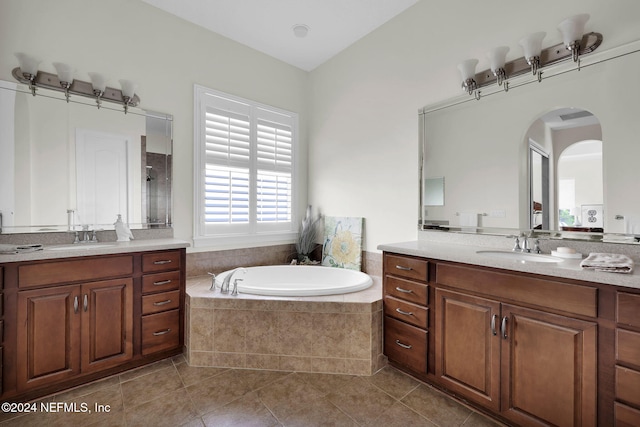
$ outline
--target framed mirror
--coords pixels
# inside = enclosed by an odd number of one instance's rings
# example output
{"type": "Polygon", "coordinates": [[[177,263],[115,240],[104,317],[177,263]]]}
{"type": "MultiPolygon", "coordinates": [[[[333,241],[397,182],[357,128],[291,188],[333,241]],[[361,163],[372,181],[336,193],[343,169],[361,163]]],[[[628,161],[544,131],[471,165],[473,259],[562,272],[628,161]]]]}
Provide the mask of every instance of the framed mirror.
{"type": "Polygon", "coordinates": [[[510,91],[490,90],[478,101],[460,97],[420,110],[421,159],[421,183],[426,177],[443,176],[447,182],[443,206],[426,206],[421,193],[420,228],[429,228],[429,224],[446,224],[445,229],[500,234],[507,234],[534,229],[558,237],[633,243],[640,237],[640,194],[633,190],[640,180],[640,169],[635,164],[640,155],[639,87],[629,85],[640,66],[640,47],[630,45],[595,56],[577,72],[574,64],[566,64],[547,72],[541,83],[534,80],[512,85],[510,91]],[[478,227],[464,228],[459,212],[478,214],[478,227]]]}
{"type": "Polygon", "coordinates": [[[79,230],[84,226],[94,229],[112,229],[119,213],[131,229],[171,227],[172,115],[132,108],[125,114],[121,106],[104,102],[98,110],[94,99],[74,97],[67,104],[63,93],[39,89],[36,96],[32,96],[28,88],[18,83],[0,81],[0,196],[0,212],[2,216],[2,233],[20,233],[79,230]]]}

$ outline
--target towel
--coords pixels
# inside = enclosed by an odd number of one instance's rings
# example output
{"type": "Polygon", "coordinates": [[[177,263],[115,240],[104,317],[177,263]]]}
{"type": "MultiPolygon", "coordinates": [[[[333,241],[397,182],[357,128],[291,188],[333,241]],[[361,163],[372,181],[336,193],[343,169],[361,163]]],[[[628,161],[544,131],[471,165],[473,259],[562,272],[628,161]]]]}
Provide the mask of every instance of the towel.
{"type": "Polygon", "coordinates": [[[43,249],[41,244],[14,245],[8,244],[0,244],[0,254],[11,254],[24,253],[38,251],[43,249]]]}
{"type": "Polygon", "coordinates": [[[625,228],[625,233],[627,234],[640,235],[640,216],[636,215],[628,215],[628,214],[624,216],[625,228]]]}
{"type": "Polygon", "coordinates": [[[460,226],[469,227],[477,227],[478,225],[478,219],[479,215],[476,213],[466,212],[462,212],[459,214],[460,218],[459,224],[460,226]]]}
{"type": "Polygon", "coordinates": [[[631,273],[633,270],[633,261],[626,255],[606,253],[590,253],[588,257],[583,260],[580,265],[584,269],[607,272],[626,273],[631,273]]]}

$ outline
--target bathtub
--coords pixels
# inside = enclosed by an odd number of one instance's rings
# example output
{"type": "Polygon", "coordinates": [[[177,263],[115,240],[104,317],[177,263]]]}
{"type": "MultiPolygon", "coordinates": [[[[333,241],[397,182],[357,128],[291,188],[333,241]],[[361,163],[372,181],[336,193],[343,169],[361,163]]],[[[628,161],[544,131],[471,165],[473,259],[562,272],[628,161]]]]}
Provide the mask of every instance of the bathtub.
{"type": "MultiPolygon", "coordinates": [[[[280,265],[276,266],[262,266],[248,267],[243,270],[238,270],[232,277],[230,285],[230,293],[233,288],[233,282],[237,279],[242,279],[238,284],[238,292],[257,295],[274,296],[314,296],[344,294],[363,290],[371,286],[373,281],[367,274],[357,271],[345,269],[319,266],[289,265],[280,265]]],[[[229,270],[218,275],[215,280],[217,293],[226,276],[234,270],[229,270]]]]}

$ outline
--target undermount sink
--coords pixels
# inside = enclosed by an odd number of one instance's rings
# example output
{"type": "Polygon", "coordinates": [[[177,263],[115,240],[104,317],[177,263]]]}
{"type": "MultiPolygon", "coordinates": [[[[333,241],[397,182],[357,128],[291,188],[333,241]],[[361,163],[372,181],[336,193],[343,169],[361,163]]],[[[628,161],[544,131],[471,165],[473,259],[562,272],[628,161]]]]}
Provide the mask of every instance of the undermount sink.
{"type": "Polygon", "coordinates": [[[88,243],[83,243],[81,244],[74,244],[58,246],[46,247],[45,250],[60,251],[73,251],[84,250],[99,249],[111,247],[116,246],[115,244],[88,243]]]}
{"type": "Polygon", "coordinates": [[[564,261],[563,259],[547,255],[507,251],[491,250],[481,250],[476,252],[477,254],[501,259],[508,259],[524,263],[528,262],[545,263],[559,263],[564,261]]]}

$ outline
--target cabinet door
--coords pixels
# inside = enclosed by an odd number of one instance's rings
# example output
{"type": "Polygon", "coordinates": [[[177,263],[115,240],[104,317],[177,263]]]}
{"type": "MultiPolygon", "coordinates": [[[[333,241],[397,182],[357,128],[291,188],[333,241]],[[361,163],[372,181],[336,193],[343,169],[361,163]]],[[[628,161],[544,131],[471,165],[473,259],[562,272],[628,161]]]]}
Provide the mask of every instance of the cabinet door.
{"type": "Polygon", "coordinates": [[[499,320],[500,304],[496,301],[437,288],[435,292],[436,302],[435,360],[436,364],[436,374],[440,382],[449,389],[498,412],[500,395],[500,349],[499,320]]]}
{"type": "Polygon", "coordinates": [[[120,364],[133,357],[133,283],[131,278],[95,282],[82,285],[82,372],[96,371],[120,364]]]}
{"type": "Polygon", "coordinates": [[[596,352],[597,324],[524,308],[502,304],[502,314],[507,320],[507,339],[503,338],[502,353],[502,414],[520,425],[532,425],[549,424],[557,426],[596,426],[596,377],[596,352]]]}
{"type": "Polygon", "coordinates": [[[79,286],[61,286],[53,288],[18,292],[18,301],[17,316],[18,324],[17,347],[17,387],[20,391],[57,382],[77,375],[80,370],[80,362],[79,353],[80,339],[79,286]]]}

